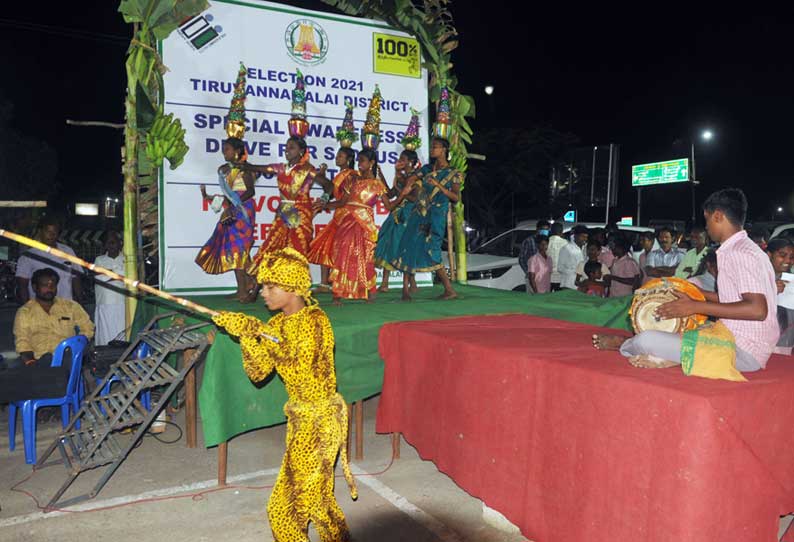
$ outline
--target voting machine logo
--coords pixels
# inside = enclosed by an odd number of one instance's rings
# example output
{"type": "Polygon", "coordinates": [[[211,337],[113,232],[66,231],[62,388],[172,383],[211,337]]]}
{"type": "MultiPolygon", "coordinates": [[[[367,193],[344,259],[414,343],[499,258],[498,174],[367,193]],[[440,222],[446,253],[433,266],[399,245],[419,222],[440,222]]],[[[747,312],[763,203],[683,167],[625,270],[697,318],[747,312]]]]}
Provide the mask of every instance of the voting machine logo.
{"type": "Polygon", "coordinates": [[[179,34],[197,51],[202,51],[219,40],[224,36],[222,27],[217,24],[213,25],[214,18],[212,14],[207,13],[185,20],[179,27],[179,34]]]}

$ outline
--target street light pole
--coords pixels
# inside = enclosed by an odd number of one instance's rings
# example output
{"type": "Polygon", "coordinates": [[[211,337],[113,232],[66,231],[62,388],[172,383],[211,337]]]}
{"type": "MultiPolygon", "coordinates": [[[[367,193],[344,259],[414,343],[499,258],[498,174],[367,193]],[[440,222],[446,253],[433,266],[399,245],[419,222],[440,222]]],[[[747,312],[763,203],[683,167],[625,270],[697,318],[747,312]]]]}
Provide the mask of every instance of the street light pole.
{"type": "Polygon", "coordinates": [[[695,146],[694,141],[691,144],[691,167],[690,171],[691,179],[690,183],[691,185],[691,216],[692,224],[694,227],[696,220],[696,176],[695,153],[695,146]]]}

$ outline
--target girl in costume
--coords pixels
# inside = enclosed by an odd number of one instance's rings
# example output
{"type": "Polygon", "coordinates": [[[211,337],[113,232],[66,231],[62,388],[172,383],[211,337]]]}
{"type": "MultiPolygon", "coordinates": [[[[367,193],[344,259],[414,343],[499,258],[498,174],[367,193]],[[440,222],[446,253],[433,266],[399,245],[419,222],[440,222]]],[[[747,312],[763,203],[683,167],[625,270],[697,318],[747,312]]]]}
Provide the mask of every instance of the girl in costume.
{"type": "Polygon", "coordinates": [[[245,270],[250,261],[250,250],[253,244],[255,225],[254,187],[255,179],[252,173],[244,171],[239,164],[245,162],[247,156],[242,138],[245,130],[245,80],[246,68],[241,64],[235,86],[226,129],[229,138],[223,142],[222,149],[223,156],[227,163],[218,168],[218,182],[222,195],[207,195],[205,184],[200,187],[202,199],[209,202],[216,211],[223,209],[219,220],[210,238],[200,250],[194,261],[208,274],[221,274],[233,270],[237,284],[237,293],[232,295],[245,302],[251,285],[245,270]]]}
{"type": "Polygon", "coordinates": [[[249,275],[256,276],[258,268],[265,254],[287,247],[292,247],[305,256],[309,250],[309,246],[313,236],[311,188],[314,183],[319,183],[328,194],[334,186],[325,177],[326,166],[322,164],[317,170],[309,163],[310,155],[304,138],[308,132],[309,124],[306,118],[306,101],[303,74],[297,69],[296,74],[296,84],[292,94],[292,112],[288,125],[290,136],[286,143],[285,156],[287,163],[280,163],[264,165],[247,165],[246,169],[269,176],[276,175],[281,200],[269,232],[248,268],[249,275]]]}
{"type": "Polygon", "coordinates": [[[410,275],[417,272],[434,271],[444,287],[444,292],[439,298],[447,300],[456,298],[457,294],[453,289],[442,260],[441,247],[446,232],[447,216],[450,202],[455,203],[460,200],[460,187],[463,179],[461,173],[451,167],[448,160],[449,142],[453,126],[449,123],[450,101],[448,87],[442,86],[436,121],[433,126],[433,136],[430,149],[431,165],[423,166],[416,174],[409,178],[403,191],[406,196],[416,189],[417,200],[406,224],[406,230],[401,240],[397,256],[392,262],[393,267],[403,272],[403,300],[411,301],[409,283],[410,275]]]}
{"type": "MultiPolygon", "coordinates": [[[[308,260],[312,263],[321,265],[321,284],[317,291],[330,292],[329,273],[332,265],[331,256],[335,237],[340,221],[347,214],[348,209],[342,206],[328,207],[327,203],[330,198],[323,198],[314,205],[315,212],[325,209],[335,209],[332,219],[311,243],[308,254],[308,260]]],[[[336,165],[341,169],[332,181],[333,185],[332,197],[336,201],[341,200],[350,189],[351,184],[355,182],[356,175],[355,164],[355,151],[350,148],[341,147],[337,153],[336,158],[336,165]]]]}
{"type": "MultiPolygon", "coordinates": [[[[414,202],[412,195],[405,196],[401,195],[407,180],[419,164],[419,159],[415,149],[422,145],[418,134],[419,127],[418,112],[412,108],[412,116],[401,143],[405,149],[400,155],[395,165],[395,172],[394,185],[389,193],[390,197],[398,196],[391,206],[391,212],[382,225],[380,231],[375,251],[375,266],[383,269],[383,278],[379,291],[388,293],[388,287],[390,271],[395,269],[390,262],[396,258],[402,237],[405,231],[405,221],[412,211],[414,202]]],[[[415,276],[411,274],[410,281],[410,290],[413,294],[416,290],[415,276]]]]}
{"type": "MultiPolygon", "coordinates": [[[[332,196],[334,200],[340,200],[349,189],[355,178],[355,152],[351,147],[356,137],[353,122],[353,103],[347,100],[345,117],[341,129],[337,130],[336,137],[341,146],[336,156],[336,165],[339,169],[339,173],[332,179],[333,187],[332,196]]],[[[335,208],[332,219],[311,243],[307,259],[312,263],[321,265],[321,283],[317,292],[330,292],[329,276],[334,237],[340,221],[348,211],[345,206],[335,208]]],[[[315,212],[322,210],[323,204],[328,202],[329,198],[322,198],[314,207],[315,212]]]]}
{"type": "Polygon", "coordinates": [[[377,153],[374,149],[366,148],[358,153],[359,174],[349,185],[349,190],[336,202],[323,204],[324,209],[336,209],[343,208],[347,210],[340,220],[335,233],[331,256],[333,268],[330,274],[334,304],[339,305],[342,299],[364,299],[370,302],[374,297],[376,286],[376,276],[373,257],[378,231],[374,218],[373,208],[379,199],[388,205],[387,188],[384,182],[378,178],[377,153]]]}
{"type": "Polygon", "coordinates": [[[397,255],[391,262],[394,267],[403,272],[403,289],[402,300],[411,301],[409,281],[411,275],[417,272],[435,271],[445,290],[440,299],[454,299],[457,295],[452,286],[443,264],[441,247],[446,231],[447,215],[450,202],[456,203],[460,197],[461,174],[449,165],[447,155],[449,144],[447,140],[435,137],[431,143],[430,154],[433,163],[422,167],[417,173],[410,178],[401,195],[407,196],[416,189],[416,202],[406,222],[405,231],[401,239],[397,255]]]}
{"type": "Polygon", "coordinates": [[[338,455],[353,498],[357,498],[357,490],[347,460],[346,440],[348,423],[346,403],[337,391],[334,364],[334,337],[328,318],[312,298],[310,291],[311,281],[306,258],[294,249],[286,248],[264,255],[256,280],[263,285],[263,297],[269,310],[282,311],[266,323],[245,314],[224,312],[214,318],[215,323],[240,340],[244,369],[252,382],[262,382],[274,369],[283,380],[290,399],[284,408],[287,418],[286,449],[281,468],[267,506],[269,522],[276,542],[308,542],[308,522],[313,523],[323,542],[349,541],[350,537],[343,513],[334,497],[334,465],[338,455]],[[278,342],[270,341],[267,336],[275,338],[278,342]]]}

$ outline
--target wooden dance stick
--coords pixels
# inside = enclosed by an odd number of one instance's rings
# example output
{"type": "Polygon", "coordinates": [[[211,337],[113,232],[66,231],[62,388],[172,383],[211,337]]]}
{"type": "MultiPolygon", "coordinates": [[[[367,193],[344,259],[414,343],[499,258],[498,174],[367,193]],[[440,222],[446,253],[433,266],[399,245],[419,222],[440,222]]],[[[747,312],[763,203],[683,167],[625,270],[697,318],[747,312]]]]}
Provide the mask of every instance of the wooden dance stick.
{"type": "MultiPolygon", "coordinates": [[[[155,296],[178,304],[192,311],[211,316],[219,315],[219,312],[180,297],[159,290],[137,280],[133,281],[108,269],[86,261],[67,253],[25,236],[2,229],[0,229],[1,236],[64,259],[89,270],[122,282],[130,289],[138,289],[155,296]]],[[[261,336],[278,343],[278,338],[263,334],[261,336]]]]}

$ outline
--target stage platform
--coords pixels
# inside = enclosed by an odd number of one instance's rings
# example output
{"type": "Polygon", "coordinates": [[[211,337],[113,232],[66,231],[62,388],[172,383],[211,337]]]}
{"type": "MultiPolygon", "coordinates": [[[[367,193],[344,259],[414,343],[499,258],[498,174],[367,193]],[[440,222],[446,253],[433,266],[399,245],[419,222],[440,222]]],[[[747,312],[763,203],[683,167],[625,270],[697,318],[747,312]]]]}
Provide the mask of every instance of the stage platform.
{"type": "Polygon", "coordinates": [[[379,401],[376,429],[378,433],[401,433],[423,459],[430,460],[462,488],[509,518],[530,540],[564,542],[644,541],[649,542],[768,542],[777,539],[781,516],[794,511],[794,459],[788,439],[794,410],[794,367],[789,356],[772,355],[766,370],[745,374],[749,382],[733,382],[685,376],[680,368],[642,369],[632,367],[618,352],[594,350],[591,335],[605,330],[592,326],[522,315],[509,315],[389,324],[380,332],[380,345],[385,361],[385,380],[379,401]]]}
{"type": "MultiPolygon", "coordinates": [[[[335,334],[338,389],[349,404],[381,393],[384,365],[378,351],[378,337],[382,325],[394,322],[443,319],[452,317],[507,314],[528,314],[625,330],[630,329],[627,311],[631,298],[600,299],[572,291],[531,296],[521,293],[459,285],[455,286],[460,295],[458,299],[447,301],[435,299],[442,291],[440,287],[421,289],[410,303],[401,302],[399,290],[382,294],[372,303],[348,301],[341,307],[332,306],[329,294],[318,295],[318,300],[330,318],[335,334]]],[[[283,406],[288,399],[281,379],[273,376],[261,387],[254,386],[243,372],[239,345],[225,333],[219,333],[207,354],[198,397],[205,445],[209,447],[223,443],[244,432],[284,422],[283,406]]],[[[191,300],[214,309],[242,312],[267,320],[270,315],[262,301],[247,305],[219,296],[191,296],[191,300]]],[[[157,313],[182,308],[157,299],[147,298],[139,304],[135,322],[139,325],[157,313]]],[[[193,313],[185,314],[188,322],[199,321],[193,313]]]]}

